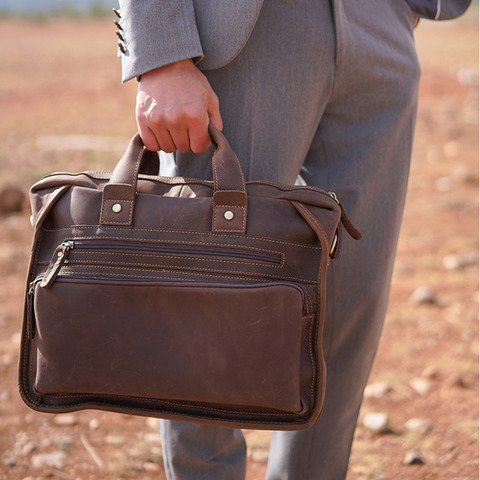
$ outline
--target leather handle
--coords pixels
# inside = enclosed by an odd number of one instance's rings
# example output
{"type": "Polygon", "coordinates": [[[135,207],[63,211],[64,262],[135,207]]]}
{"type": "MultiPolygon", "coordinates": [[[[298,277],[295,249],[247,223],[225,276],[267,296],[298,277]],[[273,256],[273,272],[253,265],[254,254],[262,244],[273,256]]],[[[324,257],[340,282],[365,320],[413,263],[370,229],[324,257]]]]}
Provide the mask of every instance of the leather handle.
{"type": "MultiPolygon", "coordinates": [[[[219,130],[210,125],[209,130],[215,150],[212,159],[214,186],[212,224],[212,231],[223,232],[246,233],[247,197],[245,182],[240,163],[228,142],[219,130]]],[[[155,153],[146,149],[138,133],[132,138],[124,154],[115,168],[109,182],[104,188],[100,224],[105,225],[132,226],[136,194],[136,187],[139,173],[152,173],[155,168],[155,160],[153,156],[158,157],[155,153]]]]}

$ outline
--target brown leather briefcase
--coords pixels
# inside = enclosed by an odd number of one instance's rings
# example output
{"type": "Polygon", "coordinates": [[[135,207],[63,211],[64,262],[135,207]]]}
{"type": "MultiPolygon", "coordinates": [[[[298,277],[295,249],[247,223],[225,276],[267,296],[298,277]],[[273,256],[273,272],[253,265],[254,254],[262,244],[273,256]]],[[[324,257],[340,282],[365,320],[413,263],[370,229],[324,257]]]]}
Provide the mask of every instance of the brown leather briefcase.
{"type": "Polygon", "coordinates": [[[22,399],[34,410],[58,413],[90,408],[240,428],[296,430],[308,427],[321,415],[325,384],[325,368],[322,351],[326,274],[330,258],[338,252],[340,219],[354,238],[360,236],[349,223],[334,194],[314,187],[281,185],[265,181],[245,182],[238,160],[220,131],[210,128],[216,150],[212,162],[214,181],[158,177],[158,154],[146,150],[137,134],[112,174],[87,172],[77,174],[57,173],[45,177],[31,188],[34,236],[26,296],[19,377],[22,399]]]}

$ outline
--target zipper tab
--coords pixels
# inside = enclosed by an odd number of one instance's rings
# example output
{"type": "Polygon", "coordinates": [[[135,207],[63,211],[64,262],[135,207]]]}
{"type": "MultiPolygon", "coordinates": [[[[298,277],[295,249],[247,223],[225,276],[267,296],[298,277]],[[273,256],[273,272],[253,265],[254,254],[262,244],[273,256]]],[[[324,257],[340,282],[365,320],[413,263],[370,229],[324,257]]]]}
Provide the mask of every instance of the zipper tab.
{"type": "Polygon", "coordinates": [[[34,309],[34,296],[36,284],[43,280],[43,274],[39,274],[34,280],[29,283],[29,288],[27,293],[26,306],[26,329],[29,341],[35,337],[36,327],[34,309]]]}
{"type": "Polygon", "coordinates": [[[69,251],[74,247],[74,243],[71,241],[67,241],[58,246],[53,255],[44,277],[40,284],[41,288],[47,288],[52,285],[60,270],[66,261],[68,257],[69,251]]]}

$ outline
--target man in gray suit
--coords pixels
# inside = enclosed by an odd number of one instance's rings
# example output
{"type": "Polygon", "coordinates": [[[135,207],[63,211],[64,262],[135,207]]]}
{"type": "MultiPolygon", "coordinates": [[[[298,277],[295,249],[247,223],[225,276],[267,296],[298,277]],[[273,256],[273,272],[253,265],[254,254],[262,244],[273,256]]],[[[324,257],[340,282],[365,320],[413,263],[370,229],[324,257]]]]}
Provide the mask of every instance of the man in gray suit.
{"type": "MultiPolygon", "coordinates": [[[[247,178],[292,183],[298,180],[335,191],[364,237],[356,244],[345,239],[340,258],[331,264],[324,335],[327,376],[325,408],[321,418],[313,427],[300,432],[273,432],[267,480],[332,480],[345,478],[353,434],[363,394],[379,340],[385,314],[395,251],[404,206],[417,103],[419,69],[412,32],[418,16],[437,19],[456,17],[466,9],[470,0],[212,0],[120,0],[121,11],[120,38],[124,82],[136,76],[140,80],[137,101],[137,123],[144,143],[149,150],[176,151],[176,167],[181,176],[210,178],[209,122],[223,131],[239,158],[247,178]]],[[[245,441],[240,430],[201,426],[184,422],[162,421],[165,467],[169,480],[239,480],[245,477],[245,441]]]]}

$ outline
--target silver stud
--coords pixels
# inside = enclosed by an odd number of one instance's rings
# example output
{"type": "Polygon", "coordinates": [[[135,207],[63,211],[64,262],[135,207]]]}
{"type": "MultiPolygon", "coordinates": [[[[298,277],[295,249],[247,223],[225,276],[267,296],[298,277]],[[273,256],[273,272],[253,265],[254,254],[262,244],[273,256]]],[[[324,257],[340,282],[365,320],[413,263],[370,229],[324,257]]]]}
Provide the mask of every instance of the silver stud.
{"type": "Polygon", "coordinates": [[[234,214],[233,212],[228,210],[224,214],[224,218],[229,221],[233,219],[234,218],[234,214]]]}
{"type": "Polygon", "coordinates": [[[118,213],[121,212],[122,208],[122,205],[118,203],[117,203],[112,206],[112,210],[114,213],[118,213]]]}

